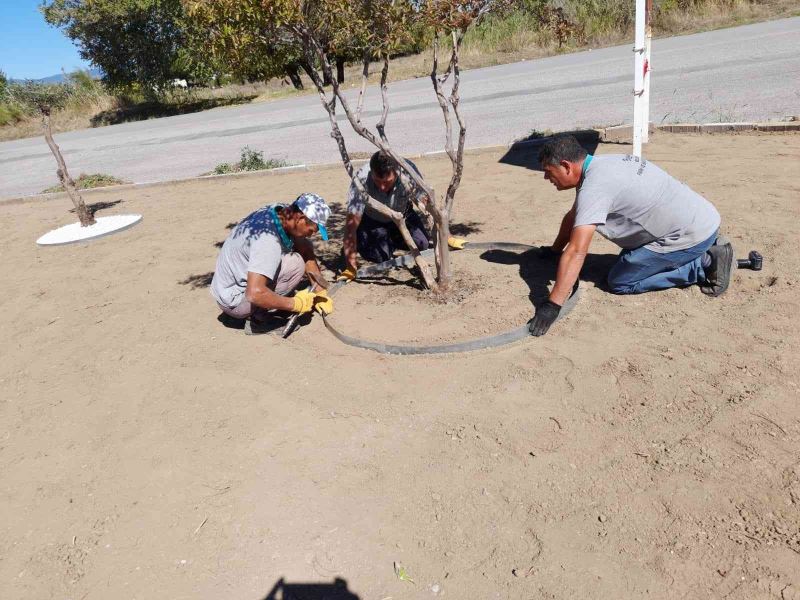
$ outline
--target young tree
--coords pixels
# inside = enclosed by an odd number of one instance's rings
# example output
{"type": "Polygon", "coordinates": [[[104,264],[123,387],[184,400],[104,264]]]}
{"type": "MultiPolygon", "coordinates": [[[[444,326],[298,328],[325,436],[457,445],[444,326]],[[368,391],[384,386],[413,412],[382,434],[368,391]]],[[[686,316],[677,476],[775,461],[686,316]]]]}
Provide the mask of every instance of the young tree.
{"type": "Polygon", "coordinates": [[[426,285],[433,290],[447,290],[451,276],[448,244],[450,215],[462,175],[466,127],[460,108],[460,50],[465,31],[490,10],[507,5],[507,0],[324,0],[184,0],[189,19],[207,33],[211,52],[221,60],[235,63],[235,58],[252,50],[255,40],[289,39],[302,51],[302,64],[317,90],[322,104],[329,117],[332,136],[336,142],[347,173],[362,194],[367,195],[356,175],[337,119],[337,108],[341,108],[354,132],[391,156],[425,194],[427,201],[418,209],[431,216],[435,226],[437,278],[420,254],[406,226],[402,215],[371,199],[369,205],[392,220],[398,227],[426,285]],[[390,145],[386,130],[390,110],[387,84],[391,55],[411,42],[411,33],[420,21],[434,30],[432,86],[444,118],[446,139],[445,150],[451,162],[452,173],[446,192],[440,196],[390,145]],[[362,81],[355,107],[348,101],[333,71],[333,56],[354,54],[362,58],[362,81]],[[371,64],[376,59],[381,65],[380,86],[383,110],[373,131],[362,122],[365,93],[371,64]],[[443,48],[447,48],[446,66],[441,71],[440,53],[443,48]],[[329,81],[331,85],[330,93],[325,86],[329,81]]]}
{"type": "Polygon", "coordinates": [[[50,117],[53,110],[64,106],[72,94],[72,89],[68,86],[62,84],[48,85],[38,84],[28,81],[23,84],[14,86],[13,91],[16,100],[22,104],[34,107],[39,113],[41,117],[44,137],[58,164],[57,175],[59,180],[64,187],[75,207],[81,226],[89,226],[95,224],[95,220],[92,214],[87,208],[72,179],[69,174],[61,152],[53,137],[51,128],[50,117]]]}

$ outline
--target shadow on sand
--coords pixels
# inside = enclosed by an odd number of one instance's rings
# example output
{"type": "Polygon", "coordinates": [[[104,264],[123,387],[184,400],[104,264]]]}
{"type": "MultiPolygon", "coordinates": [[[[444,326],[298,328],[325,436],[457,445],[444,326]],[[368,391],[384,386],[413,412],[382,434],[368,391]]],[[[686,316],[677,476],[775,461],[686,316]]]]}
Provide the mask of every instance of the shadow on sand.
{"type": "Polygon", "coordinates": [[[338,577],[331,583],[286,583],[282,577],[262,600],[360,600],[360,597],[348,589],[347,581],[338,577]]]}
{"type": "Polygon", "coordinates": [[[594,154],[600,144],[624,145],[617,142],[609,142],[601,140],[599,132],[591,129],[560,132],[552,135],[533,134],[526,138],[516,141],[500,159],[498,163],[517,166],[536,171],[542,171],[541,165],[538,160],[539,151],[546,142],[560,135],[573,135],[589,154],[594,154]]]}
{"type": "MultiPolygon", "coordinates": [[[[537,305],[547,299],[550,291],[549,287],[555,280],[558,262],[554,259],[543,259],[538,256],[538,249],[533,249],[522,252],[516,252],[499,249],[485,251],[480,255],[481,259],[498,264],[511,265],[515,264],[519,265],[519,274],[529,287],[529,299],[533,305],[537,305]]],[[[579,280],[593,282],[600,289],[608,290],[606,279],[608,272],[617,259],[617,255],[611,254],[590,254],[586,258],[579,280]]]]}

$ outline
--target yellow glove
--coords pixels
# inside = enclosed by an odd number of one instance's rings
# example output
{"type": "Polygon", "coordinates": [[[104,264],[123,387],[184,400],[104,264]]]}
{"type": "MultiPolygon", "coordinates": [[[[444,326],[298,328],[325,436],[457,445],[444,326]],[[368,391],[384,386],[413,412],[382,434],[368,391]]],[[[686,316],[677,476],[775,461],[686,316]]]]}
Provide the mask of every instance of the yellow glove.
{"type": "Polygon", "coordinates": [[[303,290],[297,292],[293,298],[294,305],[293,306],[292,311],[301,314],[310,312],[314,306],[314,302],[317,294],[309,290],[303,290]]]}
{"type": "Polygon", "coordinates": [[[468,243],[466,239],[450,236],[447,241],[449,248],[459,250],[464,248],[464,246],[468,243]]]}
{"type": "Polygon", "coordinates": [[[355,279],[357,275],[356,271],[352,267],[348,267],[341,272],[336,278],[337,281],[351,281],[355,279]]]}
{"type": "Polygon", "coordinates": [[[330,315],[333,311],[333,300],[328,295],[327,290],[322,290],[315,293],[313,307],[314,310],[323,315],[330,315]]]}

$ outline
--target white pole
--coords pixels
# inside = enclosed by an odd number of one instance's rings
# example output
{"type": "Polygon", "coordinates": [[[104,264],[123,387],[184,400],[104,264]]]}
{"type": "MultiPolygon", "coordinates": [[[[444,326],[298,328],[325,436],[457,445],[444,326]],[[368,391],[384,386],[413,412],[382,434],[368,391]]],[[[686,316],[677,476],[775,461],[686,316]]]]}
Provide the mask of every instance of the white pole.
{"type": "Polygon", "coordinates": [[[651,67],[651,56],[652,34],[651,20],[652,12],[652,0],[646,0],[645,28],[645,41],[644,64],[644,79],[642,99],[642,111],[643,115],[642,124],[643,128],[642,135],[642,142],[645,144],[649,142],[649,125],[650,91],[651,67]]]}
{"type": "Polygon", "coordinates": [[[633,133],[633,155],[641,158],[642,144],[642,120],[644,116],[643,112],[644,74],[645,42],[645,24],[646,0],[636,0],[634,55],[635,59],[634,64],[634,110],[633,133]]]}

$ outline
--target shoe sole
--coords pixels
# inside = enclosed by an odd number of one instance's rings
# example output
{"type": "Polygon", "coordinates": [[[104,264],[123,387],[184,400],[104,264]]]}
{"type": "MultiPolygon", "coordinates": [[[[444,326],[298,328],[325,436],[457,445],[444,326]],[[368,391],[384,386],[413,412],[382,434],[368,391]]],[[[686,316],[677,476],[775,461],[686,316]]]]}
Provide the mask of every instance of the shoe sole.
{"type": "Polygon", "coordinates": [[[730,241],[724,236],[719,236],[715,241],[714,246],[723,247],[723,254],[718,258],[719,263],[717,266],[717,281],[721,283],[708,286],[701,286],[701,291],[706,294],[712,297],[717,297],[723,294],[729,288],[732,274],[736,262],[734,249],[730,241]]]}

